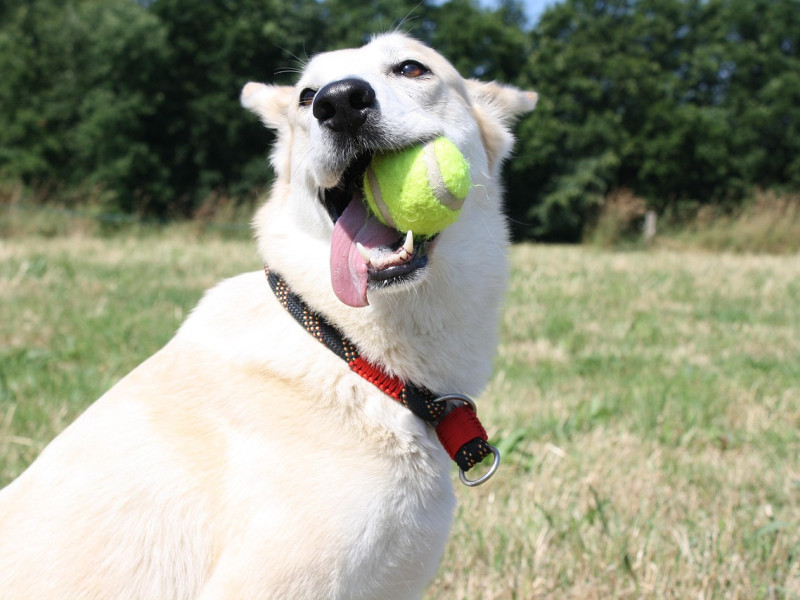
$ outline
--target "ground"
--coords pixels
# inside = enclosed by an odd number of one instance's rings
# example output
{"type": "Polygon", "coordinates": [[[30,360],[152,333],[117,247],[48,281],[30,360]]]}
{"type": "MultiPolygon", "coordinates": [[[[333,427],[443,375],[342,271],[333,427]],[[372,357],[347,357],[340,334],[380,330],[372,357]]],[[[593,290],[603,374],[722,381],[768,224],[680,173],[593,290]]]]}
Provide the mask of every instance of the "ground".
{"type": "MultiPolygon", "coordinates": [[[[426,597],[432,599],[800,598],[800,261],[797,256],[757,256],[662,250],[618,252],[581,247],[519,245],[512,252],[514,268],[494,377],[478,404],[482,421],[504,456],[500,471],[488,485],[471,490],[455,482],[460,503],[446,557],[426,597]]],[[[169,228],[165,231],[99,236],[14,237],[0,243],[0,486],[16,476],[53,436],[115,381],[168,340],[202,292],[221,278],[260,268],[252,243],[243,236],[228,239],[169,228]]]]}

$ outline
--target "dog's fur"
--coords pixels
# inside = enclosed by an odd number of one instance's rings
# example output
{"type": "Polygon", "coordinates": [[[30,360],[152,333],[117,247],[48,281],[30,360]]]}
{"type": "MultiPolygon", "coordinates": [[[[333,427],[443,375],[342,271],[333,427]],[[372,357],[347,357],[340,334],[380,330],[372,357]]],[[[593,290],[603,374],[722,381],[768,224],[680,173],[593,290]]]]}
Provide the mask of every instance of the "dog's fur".
{"type": "MultiPolygon", "coordinates": [[[[229,279],[208,292],[172,340],[95,403],[44,450],[31,467],[0,493],[0,597],[5,598],[214,598],[251,599],[417,598],[435,573],[445,544],[455,502],[450,480],[452,465],[429,425],[349,370],[347,365],[301,328],[277,301],[260,271],[229,279]]],[[[402,34],[378,35],[365,47],[322,54],[311,60],[294,88],[248,83],[241,101],[279,135],[271,156],[277,179],[270,198],[255,219],[261,256],[308,304],[344,332],[367,358],[397,376],[440,393],[478,394],[487,381],[496,344],[498,315],[507,276],[507,237],[497,180],[500,164],[512,146],[509,122],[535,105],[535,94],[499,85],[462,79],[444,58],[402,34]],[[458,220],[430,244],[428,264],[391,285],[369,285],[368,306],[355,308],[341,302],[332,289],[329,259],[333,222],[319,198],[324,189],[335,187],[350,163],[362,152],[403,147],[441,135],[452,139],[470,161],[474,186],[458,220]],[[364,126],[342,135],[315,118],[312,108],[298,102],[303,90],[318,91],[329,83],[356,76],[376,90],[374,108],[364,126]],[[398,66],[413,59],[431,71],[406,77],[398,66]]]]}

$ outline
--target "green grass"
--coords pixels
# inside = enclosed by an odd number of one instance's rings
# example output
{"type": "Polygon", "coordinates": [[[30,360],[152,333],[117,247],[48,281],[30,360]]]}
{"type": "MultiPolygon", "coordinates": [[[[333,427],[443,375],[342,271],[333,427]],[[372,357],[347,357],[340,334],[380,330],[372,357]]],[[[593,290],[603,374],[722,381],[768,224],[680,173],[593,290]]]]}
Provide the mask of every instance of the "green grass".
{"type": "Polygon", "coordinates": [[[0,436],[0,485],[17,475],[51,437],[74,419],[87,405],[168,340],[204,292],[222,277],[260,268],[253,243],[209,237],[201,239],[173,230],[168,233],[112,237],[107,239],[78,237],[16,238],[0,243],[0,436]]]}
{"type": "MultiPolygon", "coordinates": [[[[660,249],[624,253],[587,248],[522,245],[513,250],[514,268],[494,377],[479,404],[482,420],[504,454],[503,466],[491,483],[473,490],[456,485],[460,503],[444,562],[426,599],[519,599],[696,598],[787,599],[800,597],[800,257],[717,254],[660,249]]],[[[56,433],[121,376],[167,341],[202,293],[218,279],[260,267],[252,242],[169,229],[159,233],[115,236],[104,239],[83,236],[15,237],[0,243],[0,485],[15,477],[56,433]]]]}

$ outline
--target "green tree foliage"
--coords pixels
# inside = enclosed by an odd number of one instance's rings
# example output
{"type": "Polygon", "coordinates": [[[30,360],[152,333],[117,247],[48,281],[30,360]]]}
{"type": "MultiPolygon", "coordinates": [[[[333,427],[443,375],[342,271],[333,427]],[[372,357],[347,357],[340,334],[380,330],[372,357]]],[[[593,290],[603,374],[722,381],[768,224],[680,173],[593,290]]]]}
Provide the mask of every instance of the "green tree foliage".
{"type": "Polygon", "coordinates": [[[5,0],[0,5],[0,176],[33,186],[102,187],[112,208],[158,216],[190,216],[210,193],[242,198],[267,185],[271,176],[265,159],[272,136],[238,105],[238,93],[246,80],[291,83],[307,57],[319,51],[361,44],[373,33],[400,28],[443,51],[464,75],[499,80],[539,91],[540,107],[520,124],[515,158],[507,172],[509,208],[517,236],[576,241],[611,191],[625,187],[661,211],[688,201],[722,203],[739,201],[755,187],[800,189],[800,0],[566,0],[551,7],[533,29],[526,25],[520,0],[502,0],[492,9],[474,0],[379,0],[369,3],[352,0],[5,0]]]}
{"type": "Polygon", "coordinates": [[[519,234],[549,239],[579,239],[584,226],[613,188],[628,188],[662,211],[686,200],[716,203],[740,200],[752,187],[788,186],[798,190],[800,181],[797,176],[800,113],[800,2],[794,0],[568,0],[548,10],[530,37],[531,50],[525,72],[541,97],[539,108],[521,127],[521,149],[510,174],[512,190],[533,190],[526,199],[511,206],[519,234]]]}
{"type": "Polygon", "coordinates": [[[188,214],[211,192],[239,195],[246,192],[248,187],[266,183],[265,155],[269,139],[266,131],[252,126],[237,101],[243,83],[260,75],[267,75],[286,60],[283,50],[273,41],[279,34],[277,22],[291,16],[291,8],[277,0],[240,0],[236,2],[210,2],[199,0],[158,0],[151,5],[149,11],[166,28],[166,41],[171,54],[162,76],[163,124],[155,141],[162,162],[169,167],[161,197],[162,210],[178,214],[188,214]]]}
{"type": "Polygon", "coordinates": [[[513,2],[502,3],[497,11],[489,12],[472,0],[452,0],[431,11],[430,20],[425,29],[425,41],[447,56],[462,75],[468,77],[496,79],[510,83],[520,80],[528,43],[523,28],[524,20],[521,5],[513,2]]]}
{"type": "Polygon", "coordinates": [[[0,69],[4,80],[0,90],[0,172],[32,184],[51,184],[80,185],[86,182],[101,184],[111,189],[139,191],[140,183],[166,169],[150,145],[149,132],[161,118],[163,98],[158,85],[168,58],[164,28],[155,17],[127,0],[110,0],[102,4],[94,2],[40,2],[19,2],[6,9],[6,20],[0,34],[0,69]]]}

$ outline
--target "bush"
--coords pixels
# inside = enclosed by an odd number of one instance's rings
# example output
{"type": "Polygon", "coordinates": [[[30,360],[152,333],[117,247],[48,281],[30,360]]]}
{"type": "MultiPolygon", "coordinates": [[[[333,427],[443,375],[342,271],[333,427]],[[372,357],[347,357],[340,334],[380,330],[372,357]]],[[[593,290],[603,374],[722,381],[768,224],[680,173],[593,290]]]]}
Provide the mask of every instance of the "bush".
{"type": "Polygon", "coordinates": [[[585,240],[591,244],[603,247],[613,247],[625,243],[640,243],[643,239],[643,222],[647,210],[645,201],[641,198],[635,196],[630,190],[622,189],[614,192],[606,198],[601,207],[597,219],[588,229],[585,240]]]}
{"type": "Polygon", "coordinates": [[[693,220],[679,230],[674,230],[667,234],[667,243],[671,245],[697,247],[717,251],[748,252],[783,254],[800,252],[800,193],[786,193],[782,194],[770,191],[762,192],[756,194],[742,206],[732,211],[724,211],[708,206],[700,208],[693,220]]]}

